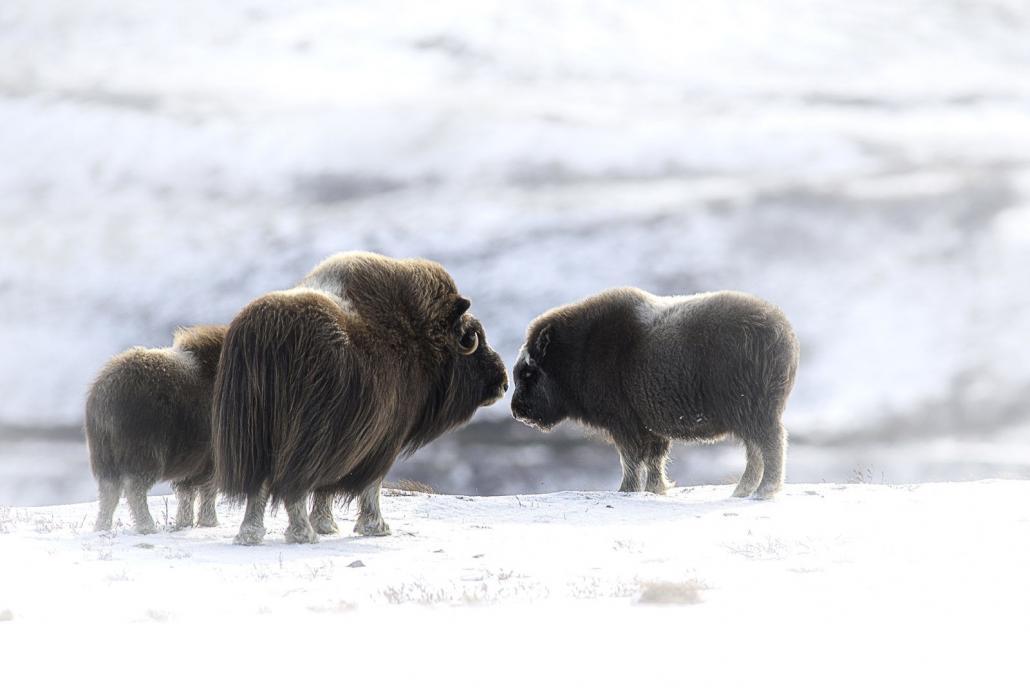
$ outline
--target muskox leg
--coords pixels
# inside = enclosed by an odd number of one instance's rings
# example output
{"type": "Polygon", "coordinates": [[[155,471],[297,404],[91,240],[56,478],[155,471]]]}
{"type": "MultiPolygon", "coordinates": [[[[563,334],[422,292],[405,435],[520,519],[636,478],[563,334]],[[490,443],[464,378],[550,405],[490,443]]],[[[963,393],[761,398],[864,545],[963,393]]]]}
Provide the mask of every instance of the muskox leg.
{"type": "Polygon", "coordinates": [[[763,478],[764,471],[763,460],[763,454],[760,444],[756,441],[749,439],[745,441],[747,465],[733,493],[733,497],[742,498],[748,497],[753,494],[763,478]]]}
{"type": "Polygon", "coordinates": [[[307,501],[306,496],[293,502],[287,504],[286,507],[289,523],[285,533],[285,540],[287,544],[297,543],[302,544],[318,542],[318,538],[308,518],[307,511],[307,501]]]}
{"type": "Polygon", "coordinates": [[[150,513],[147,501],[147,492],[153,483],[138,477],[131,477],[126,480],[125,491],[136,531],[141,534],[149,534],[158,532],[150,513]]]}
{"type": "Polygon", "coordinates": [[[620,458],[623,474],[623,478],[619,488],[619,492],[637,492],[642,490],[642,473],[644,469],[643,462],[641,458],[627,454],[626,452],[620,449],[620,458]]]}
{"type": "Polygon", "coordinates": [[[177,501],[177,513],[174,528],[179,529],[187,528],[193,526],[194,511],[194,504],[196,497],[196,488],[185,486],[178,483],[174,483],[173,488],[177,501]]]}
{"type": "Polygon", "coordinates": [[[269,487],[266,482],[257,493],[247,497],[245,514],[238,533],[234,540],[235,544],[244,545],[258,545],[262,543],[266,531],[264,527],[264,516],[269,494],[269,487]]]}
{"type": "Polygon", "coordinates": [[[121,496],[122,490],[122,485],[120,480],[101,479],[98,484],[99,492],[99,510],[94,530],[97,531],[105,531],[112,529],[113,515],[121,496]]]}
{"type": "Polygon", "coordinates": [[[385,536],[390,534],[390,528],[383,519],[380,508],[380,493],[382,481],[380,480],[366,488],[359,496],[359,515],[353,532],[368,536],[385,536]]]}
{"type": "Polygon", "coordinates": [[[665,466],[670,443],[667,439],[647,433],[645,434],[619,438],[616,442],[623,470],[623,480],[619,490],[623,492],[636,492],[645,489],[644,474],[646,472],[646,490],[663,495],[667,487],[672,486],[666,481],[665,466]]]}
{"type": "Polygon", "coordinates": [[[667,479],[666,467],[668,457],[667,453],[663,453],[647,459],[645,463],[647,474],[646,491],[660,495],[664,495],[668,489],[675,485],[667,479]]]}
{"type": "Polygon", "coordinates": [[[197,521],[197,527],[214,527],[218,525],[216,506],[217,496],[217,485],[213,479],[200,487],[200,506],[197,521]]]}
{"type": "Polygon", "coordinates": [[[761,449],[764,466],[764,474],[754,497],[761,499],[768,499],[777,493],[782,487],[784,480],[784,473],[785,455],[787,440],[786,430],[782,425],[778,425],[761,444],[761,449]]]}
{"type": "Polygon", "coordinates": [[[324,535],[335,534],[339,532],[338,526],[334,519],[332,511],[333,493],[329,492],[316,491],[313,495],[313,500],[312,507],[309,519],[316,533],[324,535]]]}

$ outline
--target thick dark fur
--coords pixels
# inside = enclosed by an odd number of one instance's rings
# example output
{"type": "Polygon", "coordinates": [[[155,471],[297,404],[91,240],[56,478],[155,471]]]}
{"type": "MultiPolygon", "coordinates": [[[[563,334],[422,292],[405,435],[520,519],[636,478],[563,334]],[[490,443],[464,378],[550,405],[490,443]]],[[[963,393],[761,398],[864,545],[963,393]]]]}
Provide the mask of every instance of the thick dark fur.
{"type": "MultiPolygon", "coordinates": [[[[355,252],[335,255],[321,264],[296,288],[263,296],[245,307],[231,323],[223,350],[214,399],[214,441],[220,488],[228,497],[257,502],[266,494],[274,503],[285,503],[292,519],[287,541],[308,542],[315,540],[297,506],[312,492],[354,497],[375,487],[373,508],[378,518],[378,485],[399,455],[410,453],[448,430],[467,421],[480,406],[496,401],[508,386],[505,368],[499,356],[486,345],[483,328],[467,311],[469,302],[461,297],[450,275],[438,264],[423,260],[397,260],[369,253],[355,252]],[[462,342],[469,343],[478,336],[478,348],[470,355],[461,354],[462,342]]],[[[264,526],[247,517],[237,541],[250,545],[261,541],[264,526]]]]}
{"type": "MultiPolygon", "coordinates": [[[[85,425],[92,470],[100,488],[100,513],[96,526],[98,530],[110,529],[113,511],[122,491],[126,492],[137,530],[152,533],[154,525],[146,504],[146,492],[158,481],[171,480],[181,500],[188,499],[190,504],[181,503],[177,527],[192,525],[192,501],[196,490],[212,490],[214,467],[211,449],[211,400],[218,361],[226,331],[225,326],[198,326],[178,330],[172,348],[162,349],[132,348],[111,359],[101,371],[89,391],[86,404],[85,425]]],[[[212,525],[214,492],[210,491],[210,513],[202,513],[202,525],[212,525]]]]}
{"type": "Polygon", "coordinates": [[[786,434],[781,418],[796,376],[800,345],[782,310],[754,296],[737,292],[717,292],[684,297],[657,297],[637,288],[609,290],[577,303],[557,308],[538,317],[528,328],[526,342],[514,371],[516,387],[511,408],[515,418],[546,431],[567,417],[605,432],[619,449],[624,473],[622,491],[635,491],[644,486],[641,473],[646,472],[646,490],[662,494],[667,486],[665,466],[670,440],[714,441],[733,434],[747,447],[748,465],[734,495],[769,497],[782,487],[786,434]]]}

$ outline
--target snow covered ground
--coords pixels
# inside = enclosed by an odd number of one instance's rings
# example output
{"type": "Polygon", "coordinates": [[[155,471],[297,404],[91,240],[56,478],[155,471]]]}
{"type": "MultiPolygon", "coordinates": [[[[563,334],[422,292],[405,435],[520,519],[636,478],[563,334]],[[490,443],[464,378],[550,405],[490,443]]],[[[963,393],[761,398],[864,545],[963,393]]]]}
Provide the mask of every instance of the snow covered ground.
{"type": "MultiPolygon", "coordinates": [[[[220,506],[221,527],[138,536],[122,524],[111,534],[90,533],[96,504],[0,510],[0,671],[6,677],[70,675],[93,666],[123,673],[137,666],[203,667],[204,678],[304,675],[408,677],[510,685],[574,678],[604,685],[643,679],[661,685],[737,685],[763,679],[777,685],[858,685],[877,677],[882,685],[917,679],[917,684],[1021,685],[1030,606],[1030,481],[985,481],[965,484],[877,485],[792,484],[775,501],[731,500],[729,485],[674,490],[671,495],[576,492],[483,498],[388,491],[382,507],[395,535],[386,538],[326,537],[313,546],[283,544],[284,514],[271,517],[267,543],[254,549],[231,545],[241,510],[220,506]]],[[[174,498],[152,498],[151,508],[159,524],[175,509],[174,498]]],[[[354,516],[340,511],[338,520],[349,531],[354,516]]],[[[161,685],[183,679],[150,673],[161,685]]],[[[124,507],[115,518],[128,523],[124,507]]]]}

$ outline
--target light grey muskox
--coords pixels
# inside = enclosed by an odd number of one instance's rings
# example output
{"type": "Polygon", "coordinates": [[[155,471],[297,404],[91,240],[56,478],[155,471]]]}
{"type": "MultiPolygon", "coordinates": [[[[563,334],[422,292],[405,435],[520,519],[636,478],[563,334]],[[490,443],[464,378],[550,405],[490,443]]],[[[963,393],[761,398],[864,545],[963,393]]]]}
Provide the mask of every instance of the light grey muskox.
{"type": "Polygon", "coordinates": [[[172,347],[160,349],[132,348],[114,357],[104,366],[89,391],[86,405],[85,426],[92,470],[98,482],[100,505],[95,530],[110,530],[113,514],[124,489],[137,532],[152,534],[156,529],[147,505],[147,492],[157,481],[172,480],[178,503],[175,528],[193,526],[195,497],[200,493],[200,508],[197,526],[216,526],[214,471],[210,427],[212,390],[226,329],[222,326],[199,326],[177,330],[172,347]]]}
{"type": "Polygon", "coordinates": [[[618,448],[623,470],[622,491],[647,490],[661,495],[669,485],[665,470],[670,440],[714,441],[731,434],[744,442],[748,462],[733,496],[768,498],[777,492],[783,484],[787,434],[781,419],[794,382],[799,359],[799,343],[782,310],[752,295],[727,291],[680,297],[660,297],[632,287],[606,291],[582,301],[548,311],[532,322],[513,374],[516,385],[511,407],[515,418],[546,431],[568,417],[604,432],[618,448]]]}
{"type": "Polygon", "coordinates": [[[399,455],[409,453],[470,418],[479,407],[496,402],[508,387],[505,367],[499,356],[487,345],[482,325],[467,312],[470,306],[441,265],[427,260],[397,260],[370,253],[342,253],[323,262],[294,289],[268,294],[247,305],[230,324],[221,358],[213,405],[213,433],[219,487],[228,497],[247,501],[246,513],[235,542],[258,545],[264,538],[263,516],[267,499],[285,504],[289,520],[286,542],[317,542],[317,535],[338,532],[330,508],[333,496],[360,497],[361,510],[355,530],[364,535],[384,535],[390,532],[378,508],[381,481],[399,455]],[[309,493],[315,495],[310,517],[305,507],[309,493]]]}

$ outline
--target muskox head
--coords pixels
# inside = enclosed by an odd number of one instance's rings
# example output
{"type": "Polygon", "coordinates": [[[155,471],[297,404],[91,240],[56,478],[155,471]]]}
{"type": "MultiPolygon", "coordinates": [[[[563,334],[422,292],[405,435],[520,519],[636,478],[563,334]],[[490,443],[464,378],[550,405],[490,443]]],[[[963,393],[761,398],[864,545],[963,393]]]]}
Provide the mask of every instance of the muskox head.
{"type": "Polygon", "coordinates": [[[468,421],[478,408],[490,405],[501,399],[508,388],[506,367],[500,356],[488,345],[484,329],[480,322],[469,313],[470,301],[455,294],[442,324],[444,348],[437,375],[431,383],[428,402],[412,436],[407,443],[410,452],[442,433],[468,421]]]}
{"type": "Polygon", "coordinates": [[[519,421],[542,430],[549,430],[565,419],[569,414],[563,399],[562,388],[557,377],[562,369],[560,354],[552,345],[555,333],[554,324],[544,321],[531,327],[514,369],[515,390],[511,405],[512,415],[519,421]]]}
{"type": "MultiPolygon", "coordinates": [[[[408,453],[469,420],[478,408],[498,401],[507,389],[507,375],[503,361],[488,345],[481,323],[469,313],[470,302],[460,294],[454,280],[439,263],[422,259],[396,259],[361,251],[338,253],[319,264],[299,286],[336,295],[341,309],[352,315],[350,338],[363,341],[366,349],[384,352],[375,359],[400,374],[398,393],[409,430],[404,445],[408,453]]],[[[381,380],[389,376],[381,369],[381,380]]]]}
{"type": "Polygon", "coordinates": [[[468,312],[471,302],[460,296],[452,307],[449,343],[453,358],[453,367],[450,385],[456,391],[461,390],[469,407],[469,416],[477,407],[490,405],[502,398],[508,387],[507,372],[502,359],[487,343],[484,330],[480,322],[468,312]]]}

